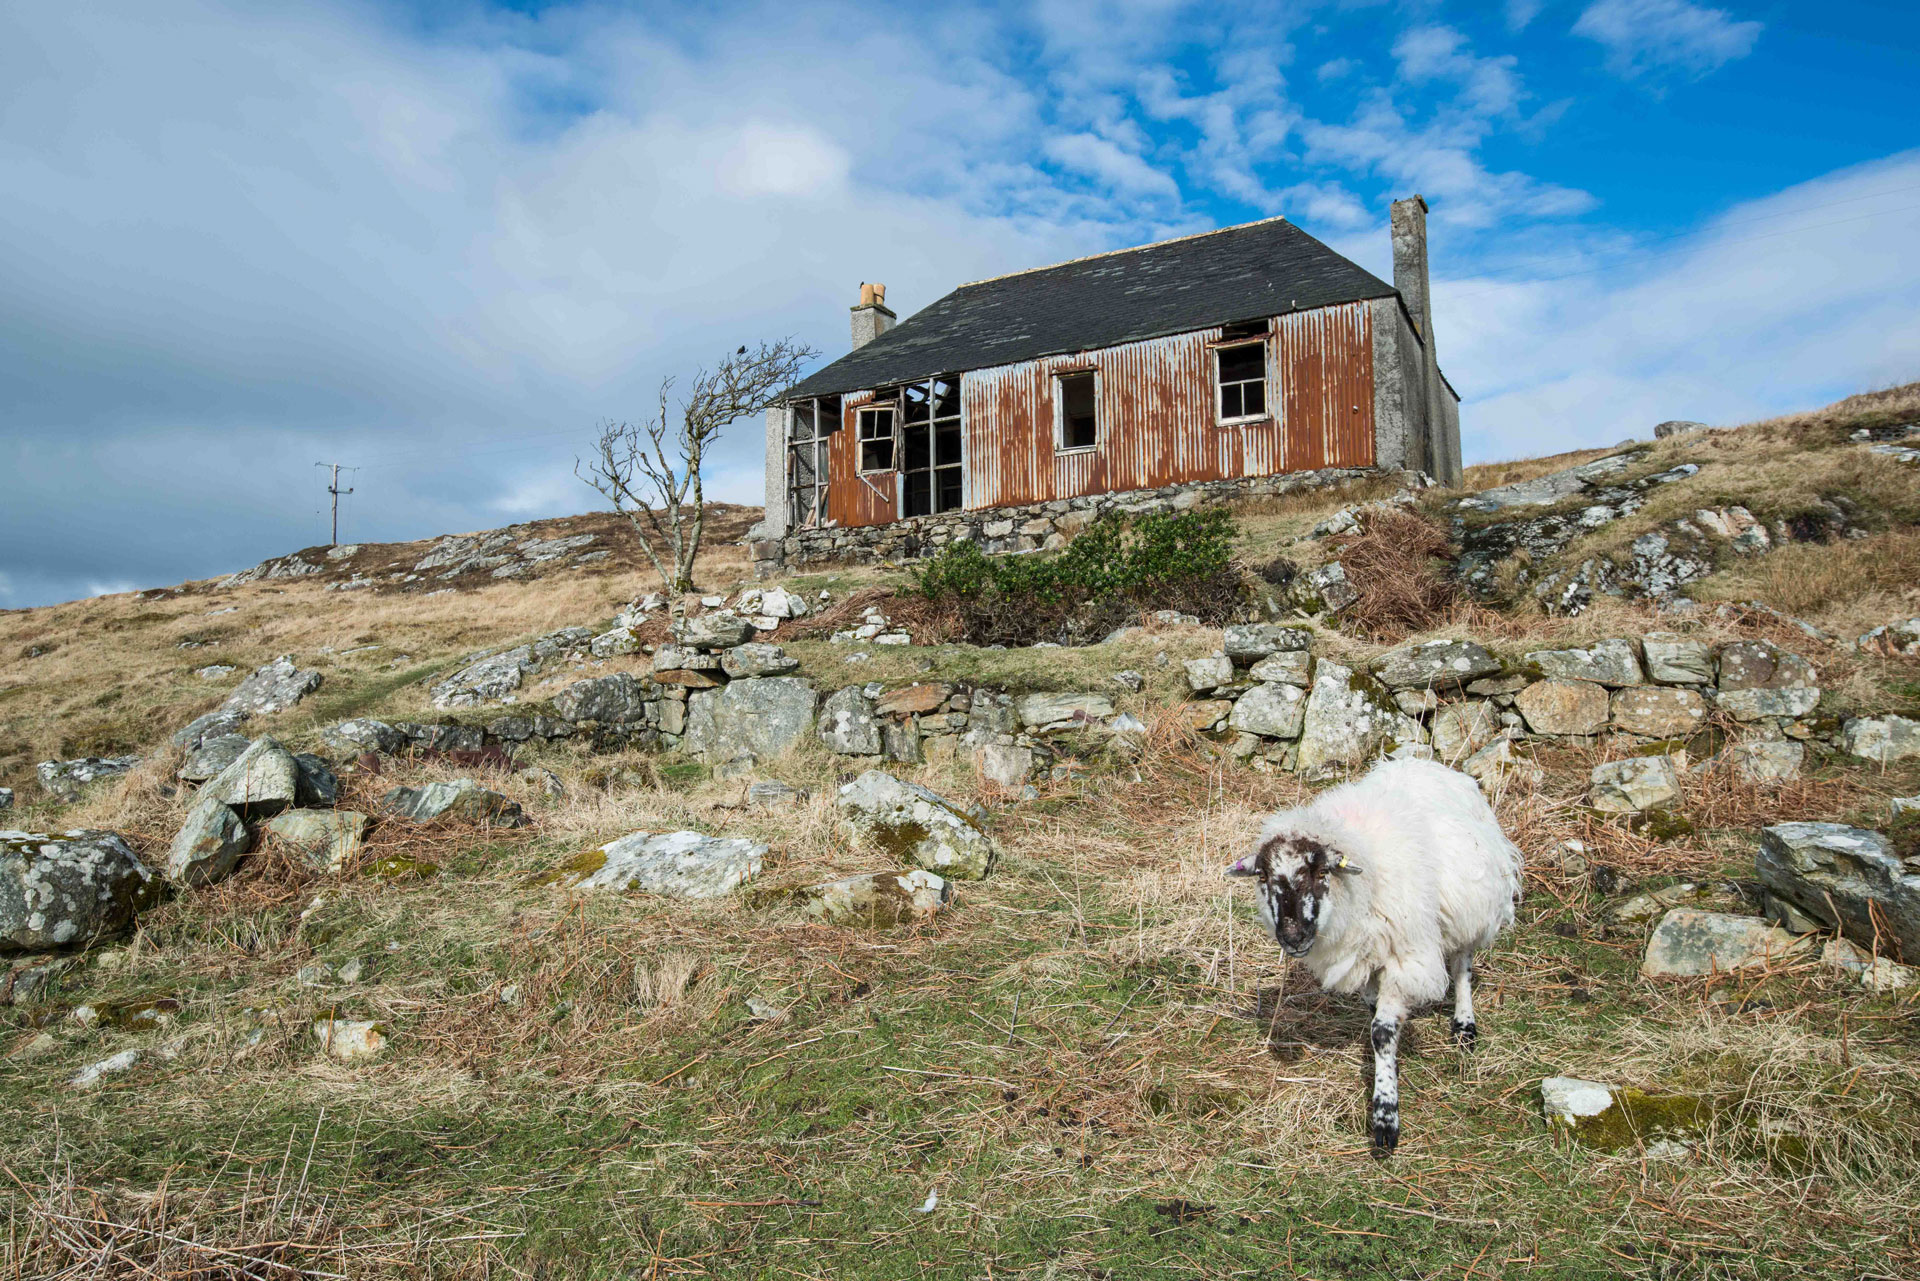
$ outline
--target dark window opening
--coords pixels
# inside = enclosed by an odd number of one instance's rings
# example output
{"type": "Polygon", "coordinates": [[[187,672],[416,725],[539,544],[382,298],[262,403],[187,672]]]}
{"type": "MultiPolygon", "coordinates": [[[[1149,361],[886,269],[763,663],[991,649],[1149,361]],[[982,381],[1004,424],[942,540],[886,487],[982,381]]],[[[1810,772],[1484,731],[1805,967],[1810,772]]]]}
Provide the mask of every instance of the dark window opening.
{"type": "Polygon", "coordinates": [[[829,473],[828,453],[831,437],[841,424],[841,397],[836,396],[796,402],[789,407],[788,440],[788,523],[790,528],[818,527],[826,522],[829,473]]]}
{"type": "Polygon", "coordinates": [[[1266,412],[1266,392],[1265,342],[1257,342],[1216,349],[1219,408],[1218,419],[1223,422],[1263,416],[1266,412]]]}
{"type": "Polygon", "coordinates": [[[902,491],[902,516],[918,516],[960,509],[964,499],[959,379],[940,378],[903,387],[901,397],[900,461],[903,474],[902,491]]]}
{"type": "Polygon", "coordinates": [[[889,471],[894,469],[895,449],[895,409],[891,406],[859,409],[858,414],[859,467],[862,473],[889,471]]]}
{"type": "Polygon", "coordinates": [[[1096,375],[1092,370],[1061,375],[1057,380],[1060,409],[1060,430],[1059,449],[1064,450],[1091,449],[1097,444],[1097,418],[1096,375]]]}

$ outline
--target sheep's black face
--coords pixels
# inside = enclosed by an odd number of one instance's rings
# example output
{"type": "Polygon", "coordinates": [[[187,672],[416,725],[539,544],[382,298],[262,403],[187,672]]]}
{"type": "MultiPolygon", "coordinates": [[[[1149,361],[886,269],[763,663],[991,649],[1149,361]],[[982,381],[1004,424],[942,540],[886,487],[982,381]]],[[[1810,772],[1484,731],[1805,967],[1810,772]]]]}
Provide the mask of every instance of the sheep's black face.
{"type": "Polygon", "coordinates": [[[1330,879],[1340,860],[1325,844],[1307,837],[1281,836],[1262,844],[1253,855],[1236,862],[1229,874],[1255,876],[1260,915],[1277,943],[1291,958],[1305,955],[1314,944],[1324,912],[1330,879]]]}

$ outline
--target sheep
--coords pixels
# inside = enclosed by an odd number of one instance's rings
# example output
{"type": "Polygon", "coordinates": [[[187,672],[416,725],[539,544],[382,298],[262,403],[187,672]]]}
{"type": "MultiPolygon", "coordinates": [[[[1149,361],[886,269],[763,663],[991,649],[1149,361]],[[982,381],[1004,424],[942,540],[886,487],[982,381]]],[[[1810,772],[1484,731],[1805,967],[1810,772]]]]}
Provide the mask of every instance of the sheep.
{"type": "Polygon", "coordinates": [[[1227,875],[1257,877],[1259,917],[1286,955],[1302,960],[1326,991],[1366,994],[1373,1006],[1370,1037],[1375,1061],[1371,1101],[1372,1154],[1389,1157],[1398,1143],[1397,1043],[1403,1021],[1414,1008],[1440,1000],[1453,983],[1452,1038],[1467,1051],[1477,1038],[1471,991],[1472,958],[1511,924],[1519,892],[1522,857],[1471,778],[1434,762],[1404,760],[1383,762],[1362,778],[1324,792],[1310,803],[1268,817],[1253,851],[1230,866],[1227,875]]]}

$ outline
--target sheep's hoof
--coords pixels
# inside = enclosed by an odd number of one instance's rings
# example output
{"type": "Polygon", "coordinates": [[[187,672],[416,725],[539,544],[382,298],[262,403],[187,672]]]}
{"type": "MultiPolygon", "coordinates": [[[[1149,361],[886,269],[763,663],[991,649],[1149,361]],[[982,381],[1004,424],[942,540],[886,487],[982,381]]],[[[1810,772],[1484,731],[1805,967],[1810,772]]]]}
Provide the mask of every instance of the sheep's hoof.
{"type": "Polygon", "coordinates": [[[1380,1105],[1373,1108],[1372,1125],[1372,1142],[1371,1155],[1376,1159],[1384,1160],[1393,1154],[1399,1138],[1399,1126],[1397,1105],[1380,1105]]]}
{"type": "Polygon", "coordinates": [[[1471,1051],[1475,1046],[1477,1039],[1477,1024],[1470,1021],[1464,1023],[1456,1019],[1451,1021],[1451,1035],[1454,1044],[1463,1051],[1471,1051]]]}

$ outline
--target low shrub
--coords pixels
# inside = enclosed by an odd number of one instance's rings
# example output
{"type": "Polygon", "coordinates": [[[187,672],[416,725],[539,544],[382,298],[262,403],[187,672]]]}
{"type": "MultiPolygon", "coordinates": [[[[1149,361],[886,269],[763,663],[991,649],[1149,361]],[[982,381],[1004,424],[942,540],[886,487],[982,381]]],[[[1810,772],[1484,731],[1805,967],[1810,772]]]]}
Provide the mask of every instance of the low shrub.
{"type": "Polygon", "coordinates": [[[1453,551],[1447,532],[1434,521],[1410,511],[1376,509],[1363,516],[1363,532],[1340,549],[1339,559],[1359,597],[1346,617],[1346,626],[1372,640],[1389,643],[1452,621],[1462,602],[1447,565],[1453,551]]]}
{"type": "Polygon", "coordinates": [[[1137,621],[1142,612],[1167,609],[1193,614],[1209,622],[1227,622],[1241,603],[1240,580],[1230,555],[1237,528],[1227,511],[1210,511],[1141,517],[1129,523],[1111,516],[1098,519],[1060,553],[989,557],[971,542],[952,544],[917,571],[914,582],[920,595],[948,611],[956,620],[963,639],[976,644],[1030,645],[1042,641],[1070,644],[1091,643],[1116,628],[1137,621]]]}

